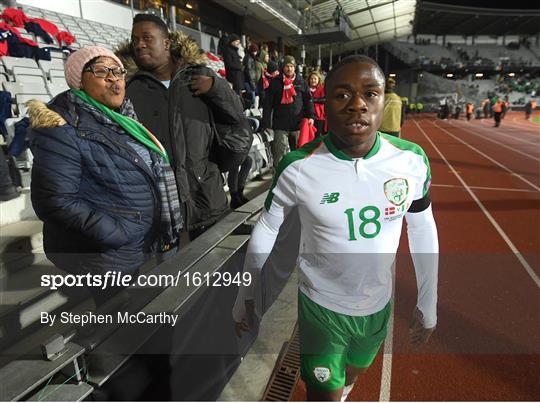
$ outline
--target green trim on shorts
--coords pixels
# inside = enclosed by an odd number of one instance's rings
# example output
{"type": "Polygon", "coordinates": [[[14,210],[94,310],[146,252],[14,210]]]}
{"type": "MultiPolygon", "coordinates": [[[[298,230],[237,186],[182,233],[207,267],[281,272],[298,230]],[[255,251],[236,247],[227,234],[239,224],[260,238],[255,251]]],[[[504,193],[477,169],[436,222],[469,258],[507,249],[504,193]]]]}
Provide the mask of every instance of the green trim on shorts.
{"type": "Polygon", "coordinates": [[[348,365],[358,368],[367,368],[372,364],[387,333],[387,327],[391,312],[391,301],[380,311],[368,316],[351,316],[334,312],[315,303],[299,290],[298,303],[298,318],[300,333],[301,367],[301,376],[307,386],[318,390],[327,391],[337,390],[345,385],[345,370],[348,365]]]}

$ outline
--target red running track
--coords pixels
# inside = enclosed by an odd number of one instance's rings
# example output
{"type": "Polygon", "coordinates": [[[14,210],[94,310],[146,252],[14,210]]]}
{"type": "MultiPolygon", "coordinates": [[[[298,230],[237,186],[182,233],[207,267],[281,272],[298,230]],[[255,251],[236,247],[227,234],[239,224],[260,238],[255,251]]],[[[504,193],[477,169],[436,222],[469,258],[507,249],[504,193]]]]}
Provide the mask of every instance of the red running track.
{"type": "MultiPolygon", "coordinates": [[[[405,235],[403,236],[397,261],[395,303],[392,332],[372,367],[358,382],[348,401],[380,400],[405,401],[417,400],[454,401],[539,401],[540,394],[540,126],[524,120],[522,113],[509,113],[499,128],[493,128],[493,120],[443,121],[421,115],[407,121],[401,136],[422,146],[430,160],[433,180],[430,192],[439,233],[440,255],[438,327],[427,345],[415,350],[408,344],[408,321],[416,300],[416,284],[405,235]]],[[[305,400],[305,389],[300,381],[292,400],[305,400]]]]}

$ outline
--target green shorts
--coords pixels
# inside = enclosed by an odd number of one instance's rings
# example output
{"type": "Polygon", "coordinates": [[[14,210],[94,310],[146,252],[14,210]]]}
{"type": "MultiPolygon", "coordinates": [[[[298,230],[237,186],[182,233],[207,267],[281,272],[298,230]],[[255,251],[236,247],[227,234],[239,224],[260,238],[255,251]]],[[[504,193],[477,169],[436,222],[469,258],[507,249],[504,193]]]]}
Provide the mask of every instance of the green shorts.
{"type": "Polygon", "coordinates": [[[337,390],[345,385],[345,371],[347,366],[359,368],[368,368],[374,360],[382,343],[387,335],[387,326],[391,311],[391,301],[381,311],[367,316],[350,316],[334,312],[319,305],[312,301],[299,290],[298,311],[298,318],[300,334],[301,366],[301,377],[307,385],[318,390],[327,391],[337,390]]]}

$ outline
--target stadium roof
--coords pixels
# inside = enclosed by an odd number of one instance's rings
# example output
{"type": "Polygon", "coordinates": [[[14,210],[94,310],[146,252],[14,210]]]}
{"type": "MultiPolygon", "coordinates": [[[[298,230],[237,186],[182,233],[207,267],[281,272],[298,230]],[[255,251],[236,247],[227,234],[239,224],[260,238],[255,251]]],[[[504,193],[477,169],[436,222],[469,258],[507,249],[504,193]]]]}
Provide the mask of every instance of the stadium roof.
{"type": "MultiPolygon", "coordinates": [[[[455,5],[460,1],[454,1],[450,4],[443,0],[436,1],[419,1],[417,9],[414,30],[414,34],[459,35],[533,35],[540,32],[540,9],[521,9],[516,7],[525,6],[523,2],[515,1],[502,2],[498,1],[491,1],[489,5],[482,1],[474,1],[460,2],[468,5],[455,5]]],[[[529,2],[529,7],[534,2],[529,2]]]]}
{"type": "Polygon", "coordinates": [[[298,43],[298,38],[299,29],[303,32],[312,27],[331,27],[335,25],[332,15],[337,5],[341,5],[344,13],[348,16],[352,33],[350,41],[340,44],[343,49],[359,48],[391,40],[395,38],[411,34],[413,30],[413,23],[415,15],[416,0],[294,0],[290,1],[280,0],[218,0],[218,4],[238,14],[245,16],[245,28],[260,35],[267,40],[275,40],[277,35],[287,37],[293,43],[298,43]],[[272,39],[263,37],[269,35],[273,35],[272,39]],[[264,26],[271,27],[269,31],[264,26]],[[260,31],[267,31],[267,35],[260,31]]]}
{"type": "Polygon", "coordinates": [[[313,0],[312,15],[316,16],[319,24],[330,26],[334,25],[333,12],[339,2],[349,19],[353,39],[343,45],[347,48],[354,48],[363,47],[391,40],[395,38],[411,34],[415,15],[416,0],[313,0]]]}

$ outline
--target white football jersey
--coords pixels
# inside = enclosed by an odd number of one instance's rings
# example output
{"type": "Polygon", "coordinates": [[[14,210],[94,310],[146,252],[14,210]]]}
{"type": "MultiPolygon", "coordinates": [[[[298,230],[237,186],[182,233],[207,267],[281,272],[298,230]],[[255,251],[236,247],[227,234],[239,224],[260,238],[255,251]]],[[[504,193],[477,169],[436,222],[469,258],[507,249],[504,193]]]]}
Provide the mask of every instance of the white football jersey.
{"type": "Polygon", "coordinates": [[[337,149],[333,143],[331,134],[312,142],[300,149],[288,154],[281,162],[264,206],[270,215],[284,215],[289,207],[297,206],[301,223],[301,242],[298,264],[300,272],[300,288],[311,300],[333,311],[354,316],[370,315],[383,309],[391,297],[392,289],[392,267],[399,242],[404,214],[408,211],[422,211],[430,206],[428,191],[431,179],[429,163],[424,151],[416,144],[378,132],[375,144],[365,157],[354,159],[337,149]]]}

